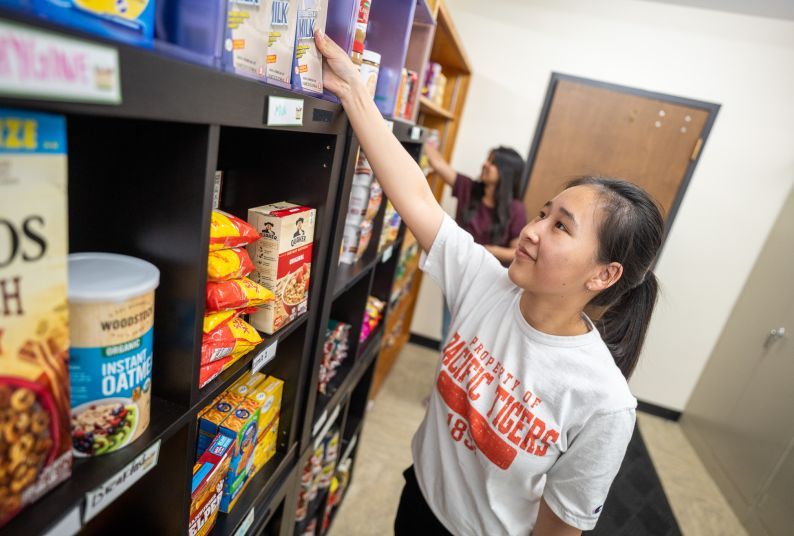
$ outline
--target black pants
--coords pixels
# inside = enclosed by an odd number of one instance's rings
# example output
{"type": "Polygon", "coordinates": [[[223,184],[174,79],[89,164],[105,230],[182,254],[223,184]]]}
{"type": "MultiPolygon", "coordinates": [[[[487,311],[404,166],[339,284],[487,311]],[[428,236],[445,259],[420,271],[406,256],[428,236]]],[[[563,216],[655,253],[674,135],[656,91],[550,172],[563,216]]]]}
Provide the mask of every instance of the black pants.
{"type": "Polygon", "coordinates": [[[395,536],[404,536],[437,535],[446,536],[451,534],[434,515],[424,498],[417,482],[413,466],[403,472],[406,483],[402,492],[394,527],[395,536]]]}

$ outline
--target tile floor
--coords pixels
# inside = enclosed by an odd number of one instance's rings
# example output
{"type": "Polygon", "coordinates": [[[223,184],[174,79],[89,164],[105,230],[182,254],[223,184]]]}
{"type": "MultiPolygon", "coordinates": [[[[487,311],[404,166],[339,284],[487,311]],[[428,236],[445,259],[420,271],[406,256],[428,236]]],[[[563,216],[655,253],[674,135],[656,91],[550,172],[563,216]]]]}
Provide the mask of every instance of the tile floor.
{"type": "MultiPolygon", "coordinates": [[[[437,353],[414,345],[407,345],[369,412],[363,430],[351,487],[330,531],[330,536],[367,536],[392,534],[393,522],[403,484],[402,471],[411,464],[410,441],[424,414],[423,401],[432,387],[437,353]]],[[[746,532],[702,464],[677,423],[638,412],[639,426],[674,513],[684,535],[703,536],[745,536],[746,532]]]]}

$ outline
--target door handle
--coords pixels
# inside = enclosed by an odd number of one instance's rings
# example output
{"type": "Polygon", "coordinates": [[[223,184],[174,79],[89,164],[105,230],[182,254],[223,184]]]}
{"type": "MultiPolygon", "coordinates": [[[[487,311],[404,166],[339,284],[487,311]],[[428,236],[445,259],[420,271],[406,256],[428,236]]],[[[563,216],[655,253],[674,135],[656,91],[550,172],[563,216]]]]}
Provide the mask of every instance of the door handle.
{"type": "Polygon", "coordinates": [[[785,327],[781,327],[774,329],[770,330],[769,334],[768,334],[764,344],[765,349],[772,345],[775,341],[784,337],[785,337],[786,331],[785,327]]]}

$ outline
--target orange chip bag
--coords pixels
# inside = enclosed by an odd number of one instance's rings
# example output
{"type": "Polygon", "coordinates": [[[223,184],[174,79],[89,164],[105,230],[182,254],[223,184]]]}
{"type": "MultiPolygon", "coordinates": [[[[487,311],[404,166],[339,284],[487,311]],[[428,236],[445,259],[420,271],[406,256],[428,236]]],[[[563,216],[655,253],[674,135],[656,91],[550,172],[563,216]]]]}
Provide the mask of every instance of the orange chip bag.
{"type": "Polygon", "coordinates": [[[210,251],[208,258],[208,279],[211,281],[224,281],[244,277],[250,274],[255,268],[246,249],[240,248],[233,248],[231,249],[223,249],[215,251],[210,251]]]}
{"type": "Polygon", "coordinates": [[[218,282],[208,282],[206,290],[206,313],[259,306],[273,300],[274,296],[271,291],[247,278],[218,282]]]}
{"type": "Polygon", "coordinates": [[[249,324],[240,318],[236,317],[227,322],[222,323],[212,330],[204,334],[202,342],[202,349],[201,364],[205,365],[226,357],[230,356],[234,359],[254,349],[263,340],[258,332],[249,324]]]}
{"type": "Polygon", "coordinates": [[[244,246],[253,242],[261,238],[254,228],[244,221],[230,214],[217,210],[213,210],[211,215],[210,238],[210,243],[209,250],[214,251],[231,248],[244,246]]]}

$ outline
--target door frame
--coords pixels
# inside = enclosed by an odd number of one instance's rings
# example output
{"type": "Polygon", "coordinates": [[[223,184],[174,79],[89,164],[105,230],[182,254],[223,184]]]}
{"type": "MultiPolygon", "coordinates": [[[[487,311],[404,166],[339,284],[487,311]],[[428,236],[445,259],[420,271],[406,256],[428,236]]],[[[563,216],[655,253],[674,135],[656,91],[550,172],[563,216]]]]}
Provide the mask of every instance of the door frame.
{"type": "Polygon", "coordinates": [[[670,210],[665,227],[665,238],[669,232],[695,169],[699,161],[721,106],[720,104],[681,97],[575,76],[552,71],[544,100],[538,120],[521,181],[521,201],[526,194],[529,184],[529,179],[534,166],[540,142],[542,139],[558,81],[567,81],[627,94],[653,99],[704,110],[708,113],[701,135],[703,142],[696,159],[689,162],[670,210]]]}

